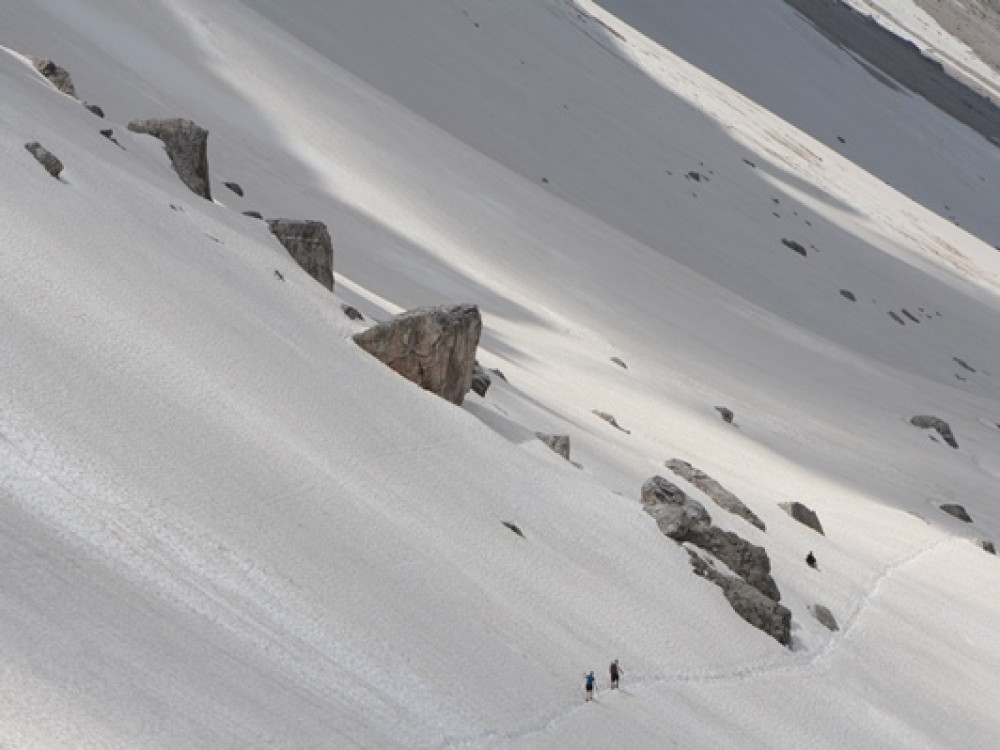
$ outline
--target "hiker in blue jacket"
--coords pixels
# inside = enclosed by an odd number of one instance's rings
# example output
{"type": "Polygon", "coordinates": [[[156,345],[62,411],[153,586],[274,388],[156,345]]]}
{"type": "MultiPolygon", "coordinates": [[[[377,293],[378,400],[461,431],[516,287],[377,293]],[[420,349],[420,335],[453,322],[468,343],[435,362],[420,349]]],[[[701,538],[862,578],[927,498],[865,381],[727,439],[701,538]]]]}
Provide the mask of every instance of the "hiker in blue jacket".
{"type": "Polygon", "coordinates": [[[585,679],[586,701],[590,701],[593,700],[595,685],[595,675],[593,671],[591,671],[586,675],[585,679]]]}

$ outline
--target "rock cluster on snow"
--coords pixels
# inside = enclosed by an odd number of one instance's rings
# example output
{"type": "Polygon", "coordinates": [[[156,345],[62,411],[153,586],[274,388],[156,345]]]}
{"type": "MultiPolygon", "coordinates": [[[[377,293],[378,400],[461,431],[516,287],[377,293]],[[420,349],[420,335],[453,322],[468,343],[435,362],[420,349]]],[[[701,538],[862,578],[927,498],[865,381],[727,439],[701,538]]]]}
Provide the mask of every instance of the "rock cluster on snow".
{"type": "Polygon", "coordinates": [[[655,521],[664,534],[678,543],[687,543],[708,553],[708,557],[690,550],[692,565],[696,573],[718,585],[735,611],[748,622],[767,633],[784,645],[790,642],[791,612],[780,603],[780,592],[770,573],[770,561],[766,551],[737,535],[714,526],[705,507],[664,477],[657,475],[644,482],[641,492],[642,507],[655,521]],[[718,569],[715,560],[725,566],[731,573],[718,569]]]}
{"type": "Polygon", "coordinates": [[[407,379],[453,403],[460,405],[471,386],[477,349],[482,327],[482,321],[478,308],[471,304],[412,309],[352,337],[358,345],[407,379]]]}
{"type": "Polygon", "coordinates": [[[53,177],[58,179],[63,169],[63,164],[58,158],[42,146],[37,142],[30,142],[25,145],[25,149],[31,153],[35,158],[48,172],[53,177]]]}
{"type": "Polygon", "coordinates": [[[788,503],[780,503],[779,506],[789,514],[793,519],[823,535],[825,534],[817,514],[812,510],[800,502],[795,501],[788,503]]]}
{"type": "Polygon", "coordinates": [[[134,120],[128,124],[128,129],[133,132],[152,135],[163,142],[172,166],[184,184],[196,194],[211,201],[207,147],[208,131],[189,120],[179,118],[134,120]]]}
{"type": "Polygon", "coordinates": [[[679,459],[672,459],[665,464],[671,471],[687,480],[707,495],[718,505],[725,510],[744,519],[761,530],[766,530],[765,523],[751,510],[733,493],[725,488],[718,482],[704,472],[696,468],[689,463],[679,459]]]}
{"type": "Polygon", "coordinates": [[[282,218],[266,220],[271,232],[304,270],[325,287],[332,291],[334,286],[332,240],[325,224],[321,221],[309,220],[297,220],[282,218]]]}

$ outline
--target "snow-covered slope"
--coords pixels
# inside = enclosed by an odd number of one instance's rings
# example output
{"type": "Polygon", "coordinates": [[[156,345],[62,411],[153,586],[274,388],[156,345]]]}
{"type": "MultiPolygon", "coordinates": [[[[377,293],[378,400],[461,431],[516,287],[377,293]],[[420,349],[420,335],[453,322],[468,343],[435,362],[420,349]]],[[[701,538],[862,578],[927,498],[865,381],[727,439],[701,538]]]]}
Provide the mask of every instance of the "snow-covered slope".
{"type": "Polygon", "coordinates": [[[885,86],[778,1],[492,3],[479,0],[238,1],[9,0],[0,27],[0,277],[0,547],[2,576],[0,746],[27,747],[563,747],[603,741],[631,747],[986,747],[997,734],[998,564],[971,540],[1000,537],[994,486],[1000,473],[1000,360],[996,196],[998,150],[914,96],[885,86]],[[639,507],[639,486],[673,456],[692,461],[739,495],[768,525],[765,533],[711,506],[716,522],[765,547],[795,626],[790,650],[744,623],[639,507]],[[361,352],[350,334],[403,308],[453,301],[477,302],[486,321],[479,359],[508,377],[458,408],[417,389],[361,352]],[[158,141],[125,130],[131,118],[185,116],[209,129],[214,202],[200,200],[176,179],[158,141]],[[326,222],[337,246],[333,296],[299,269],[249,210],[326,222]],[[46,55],[70,70],[80,97],[105,108],[105,122],[50,87],[19,54],[46,55]],[[582,673],[620,657],[627,689],[582,705],[582,673]],[[907,423],[924,412],[949,420],[961,447],[955,451],[907,423]],[[67,164],[60,182],[49,177],[22,147],[36,139],[67,164]],[[792,521],[777,505],[798,499],[820,513],[826,537],[792,521]],[[535,439],[535,431],[571,434],[573,463],[564,462],[535,439]],[[831,634],[807,612],[813,602],[830,607],[842,629],[831,634]],[[937,510],[941,502],[961,502],[975,519],[970,527],[937,510]],[[594,408],[614,413],[627,435],[592,415],[594,408]],[[342,301],[361,309],[367,324],[343,316],[342,301]],[[715,405],[735,410],[735,426],[720,421],[715,405]],[[801,562],[811,548],[821,562],[817,572],[801,562]],[[111,126],[124,150],[97,133],[111,126]],[[220,183],[241,183],[243,199],[220,183]]]}

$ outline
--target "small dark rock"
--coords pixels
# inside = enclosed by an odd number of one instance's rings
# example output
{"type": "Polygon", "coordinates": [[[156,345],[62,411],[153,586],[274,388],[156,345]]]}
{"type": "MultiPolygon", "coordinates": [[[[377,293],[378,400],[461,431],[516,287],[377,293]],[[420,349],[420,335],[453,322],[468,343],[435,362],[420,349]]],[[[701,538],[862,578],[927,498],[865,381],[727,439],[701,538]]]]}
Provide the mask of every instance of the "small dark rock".
{"type": "Polygon", "coordinates": [[[488,371],[493,375],[494,375],[504,382],[507,382],[507,378],[502,371],[496,368],[493,368],[488,371]]]}
{"type": "Polygon", "coordinates": [[[284,276],[279,270],[275,269],[274,272],[275,277],[280,281],[284,282],[285,281],[285,277],[284,276]]]}
{"type": "Polygon", "coordinates": [[[63,93],[76,99],[77,95],[69,73],[68,71],[49,59],[28,56],[37,71],[44,77],[58,90],[63,93]]]}
{"type": "Polygon", "coordinates": [[[965,361],[958,357],[952,357],[953,361],[961,367],[966,370],[975,374],[976,370],[965,362],[965,361]]]}
{"type": "Polygon", "coordinates": [[[994,544],[991,540],[977,540],[976,542],[982,549],[990,554],[996,555],[996,549],[994,544]]]}
{"type": "Polygon", "coordinates": [[[89,111],[98,117],[103,119],[105,116],[103,109],[99,105],[87,103],[84,103],[84,107],[89,111]]]}
{"type": "Polygon", "coordinates": [[[244,192],[242,188],[238,183],[234,182],[224,182],[223,184],[233,192],[242,198],[244,196],[244,192]]]}
{"type": "Polygon", "coordinates": [[[48,172],[53,177],[58,179],[63,169],[63,164],[58,158],[42,146],[37,142],[25,143],[25,148],[48,172]]]}
{"type": "Polygon", "coordinates": [[[893,311],[889,311],[888,314],[892,319],[901,325],[905,325],[905,321],[897,314],[893,311]]]}
{"type": "Polygon", "coordinates": [[[856,297],[851,291],[844,289],[840,289],[840,295],[852,302],[856,302],[856,297]]]}
{"type": "Polygon", "coordinates": [[[263,217],[261,213],[255,210],[250,210],[242,212],[242,214],[249,217],[260,220],[263,220],[263,217]]]}
{"type": "Polygon", "coordinates": [[[749,166],[753,168],[756,168],[756,164],[752,161],[748,159],[744,158],[743,157],[743,162],[749,166]]]}
{"type": "Polygon", "coordinates": [[[802,503],[801,502],[780,503],[779,506],[784,510],[795,520],[821,534],[825,535],[819,519],[816,513],[802,503]]]}
{"type": "Polygon", "coordinates": [[[524,534],[516,524],[507,521],[503,521],[502,524],[517,535],[522,538],[524,538],[524,534]]]}
{"type": "Polygon", "coordinates": [[[592,413],[607,422],[614,427],[630,435],[630,431],[620,426],[616,419],[612,414],[598,410],[593,410],[592,413]]]}
{"type": "Polygon", "coordinates": [[[364,320],[362,313],[352,306],[345,304],[341,305],[342,312],[351,320],[360,321],[364,320]]]}
{"type": "Polygon", "coordinates": [[[966,510],[962,505],[949,503],[950,504],[943,504],[939,506],[940,510],[966,523],[972,523],[972,519],[966,510]]]}
{"type": "Polygon", "coordinates": [[[934,429],[945,441],[949,445],[956,450],[959,446],[955,437],[948,423],[937,417],[930,415],[918,415],[910,418],[910,423],[915,426],[922,429],[934,429]]]}
{"type": "Polygon", "coordinates": [[[695,171],[690,171],[685,175],[687,179],[693,180],[696,182],[702,182],[703,176],[699,172],[695,171]]]}
{"type": "Polygon", "coordinates": [[[813,604],[807,607],[815,619],[828,629],[835,632],[839,630],[839,626],[833,615],[828,608],[820,604],[813,604]]]}
{"type": "Polygon", "coordinates": [[[488,373],[476,360],[473,370],[473,375],[470,389],[484,399],[492,381],[488,373]]]}
{"type": "Polygon", "coordinates": [[[901,311],[903,315],[904,315],[912,321],[916,323],[920,323],[920,320],[906,309],[902,309],[901,311]]]}
{"type": "Polygon", "coordinates": [[[716,406],[715,409],[721,416],[723,420],[727,423],[732,423],[734,419],[734,412],[728,408],[723,406],[716,406]]]}
{"type": "Polygon", "coordinates": [[[552,450],[567,460],[570,460],[570,437],[567,435],[553,435],[537,432],[536,436],[552,450]]]}
{"type": "Polygon", "coordinates": [[[623,360],[616,356],[612,356],[609,360],[624,369],[628,369],[627,366],[623,360]]]}
{"type": "Polygon", "coordinates": [[[782,244],[795,252],[805,257],[807,256],[807,252],[804,246],[796,241],[787,239],[781,239],[782,244]]]}

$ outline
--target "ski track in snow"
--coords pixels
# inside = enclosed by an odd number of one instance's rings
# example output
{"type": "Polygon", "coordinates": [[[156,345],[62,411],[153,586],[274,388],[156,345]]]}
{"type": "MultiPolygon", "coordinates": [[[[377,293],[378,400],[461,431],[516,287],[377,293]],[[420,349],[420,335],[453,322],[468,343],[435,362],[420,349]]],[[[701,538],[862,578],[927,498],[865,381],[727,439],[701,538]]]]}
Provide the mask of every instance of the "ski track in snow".
{"type": "MultiPolygon", "coordinates": [[[[792,655],[787,659],[773,660],[729,667],[703,670],[688,670],[658,675],[650,675],[629,680],[629,687],[649,689],[676,684],[692,683],[703,684],[732,682],[737,683],[770,677],[780,674],[806,671],[837,651],[841,644],[856,630],[864,615],[872,606],[885,583],[900,569],[916,562],[941,546],[961,540],[952,536],[944,536],[925,544],[885,565],[872,578],[839,631],[831,634],[821,646],[792,655]]],[[[533,726],[514,732],[507,733],[492,731],[475,738],[446,743],[440,746],[441,750],[448,748],[470,748],[490,743],[516,741],[543,735],[574,716],[587,705],[582,702],[576,702],[562,710],[552,713],[533,726]]]]}

